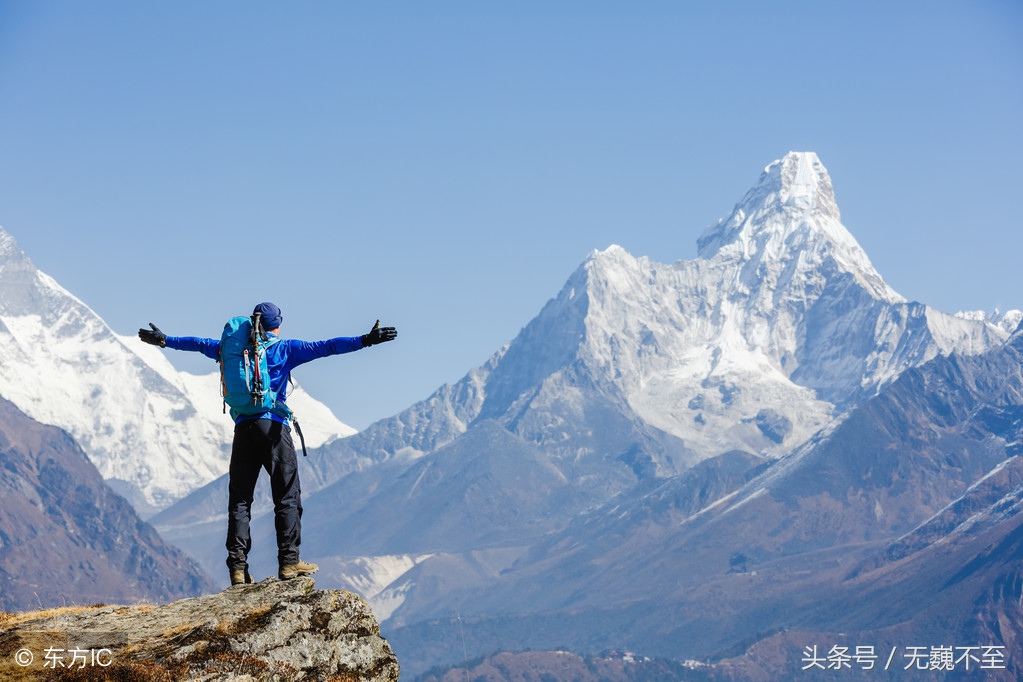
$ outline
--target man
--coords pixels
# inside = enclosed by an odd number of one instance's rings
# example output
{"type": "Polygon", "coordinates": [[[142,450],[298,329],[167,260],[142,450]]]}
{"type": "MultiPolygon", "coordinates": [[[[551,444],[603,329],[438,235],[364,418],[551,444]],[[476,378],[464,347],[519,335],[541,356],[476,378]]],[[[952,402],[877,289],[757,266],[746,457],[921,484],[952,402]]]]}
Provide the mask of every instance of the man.
{"type": "MultiPolygon", "coordinates": [[[[249,416],[232,412],[235,424],[229,473],[227,560],[232,585],[253,582],[248,570],[247,556],[251,547],[249,524],[255,485],[262,467],[269,473],[275,509],[275,524],[278,548],[279,578],[285,580],[315,573],[319,567],[299,559],[302,508],[296,453],[287,419],[273,410],[249,416]]],[[[394,327],[380,327],[378,322],[369,333],[360,336],[335,338],[323,341],[309,342],[278,337],[283,317],[279,307],[268,301],[255,306],[253,317],[257,315],[261,329],[275,341],[266,348],[266,362],[272,390],[280,403],[285,402],[287,384],[293,369],[314,359],[345,353],[392,340],[398,335],[394,327]]],[[[143,342],[172,349],[198,352],[219,361],[221,341],[217,339],[193,337],[169,337],[150,322],[151,330],[139,329],[139,337],[143,342]]]]}

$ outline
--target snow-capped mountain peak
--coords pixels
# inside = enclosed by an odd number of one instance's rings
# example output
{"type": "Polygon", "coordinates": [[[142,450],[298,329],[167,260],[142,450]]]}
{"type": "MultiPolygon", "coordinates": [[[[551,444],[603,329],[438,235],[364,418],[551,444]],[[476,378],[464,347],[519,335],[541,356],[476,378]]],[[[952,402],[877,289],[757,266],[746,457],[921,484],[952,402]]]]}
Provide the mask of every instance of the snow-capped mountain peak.
{"type": "Polygon", "coordinates": [[[779,200],[785,205],[804,210],[816,211],[836,220],[841,219],[829,174],[814,152],[791,152],[782,159],[774,162],[765,169],[764,177],[774,184],[780,185],[779,200]]]}
{"type": "MultiPolygon", "coordinates": [[[[61,427],[73,436],[107,481],[144,513],[168,504],[225,473],[234,424],[222,414],[217,375],[197,376],[175,370],[159,350],[115,333],[92,309],[36,267],[10,234],[0,228],[0,343],[5,351],[0,357],[0,394],[38,422],[61,427]]],[[[354,430],[338,421],[327,408],[299,391],[292,405],[312,412],[305,438],[314,447],[335,438],[352,434],[354,430]]]]}
{"type": "Polygon", "coordinates": [[[830,176],[814,152],[792,152],[767,166],[756,184],[738,203],[731,214],[706,230],[697,242],[701,259],[735,262],[742,267],[742,282],[767,280],[774,290],[788,282],[805,282],[813,279],[812,272],[833,270],[852,275],[875,299],[889,303],[900,303],[906,300],[891,288],[874,268],[863,249],[842,223],[830,176]]]}
{"type": "MultiPolygon", "coordinates": [[[[514,405],[555,412],[536,421],[547,426],[565,419],[564,411],[579,412],[578,383],[593,382],[624,401],[640,420],[678,438],[699,458],[737,449],[768,455],[779,455],[810,436],[849,406],[868,397],[907,368],[952,351],[978,353],[1003,341],[1006,331],[986,321],[957,318],[905,300],[885,283],[855,239],[842,224],[829,173],[813,152],[793,152],[767,166],[758,181],[725,218],[699,238],[700,258],[666,265],[635,256],[616,244],[590,254],[561,291],[510,345],[488,379],[484,416],[495,417],[514,405]]],[[[534,443],[551,436],[522,431],[534,443]]]]}

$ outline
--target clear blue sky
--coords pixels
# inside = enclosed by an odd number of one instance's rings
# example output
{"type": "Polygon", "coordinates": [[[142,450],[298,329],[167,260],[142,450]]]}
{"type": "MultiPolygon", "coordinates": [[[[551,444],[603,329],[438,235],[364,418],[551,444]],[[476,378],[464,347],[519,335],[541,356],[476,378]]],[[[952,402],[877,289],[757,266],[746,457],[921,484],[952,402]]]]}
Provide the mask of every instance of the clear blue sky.
{"type": "MultiPolygon", "coordinates": [[[[590,252],[614,243],[663,263],[695,257],[695,240],[706,227],[728,213],[766,165],[791,150],[816,151],[831,173],[844,222],[896,291],[945,311],[1023,307],[1020,202],[1023,191],[1023,3],[1006,0],[899,2],[301,2],[0,2],[0,222],[37,264],[124,334],[152,320],[170,334],[217,336],[225,319],[269,298],[285,309],[285,335],[309,339],[362,333],[378,318],[400,329],[397,343],[301,368],[295,377],[347,422],[359,428],[401,410],[483,362],[532,318],[590,252]]],[[[183,368],[213,370],[208,361],[171,354],[183,368]]]]}

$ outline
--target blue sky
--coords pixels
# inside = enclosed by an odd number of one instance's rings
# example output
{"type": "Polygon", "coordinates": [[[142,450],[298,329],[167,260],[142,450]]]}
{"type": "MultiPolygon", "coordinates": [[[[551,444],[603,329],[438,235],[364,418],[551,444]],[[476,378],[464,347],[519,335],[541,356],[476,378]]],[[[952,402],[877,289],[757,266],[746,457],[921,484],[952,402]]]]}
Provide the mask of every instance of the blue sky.
{"type": "MultiPolygon", "coordinates": [[[[694,258],[699,233],[730,210],[767,164],[791,150],[816,151],[832,176],[844,222],[897,292],[942,310],[1023,308],[1019,199],[1023,194],[1023,5],[1017,2],[526,2],[16,2],[0,0],[0,223],[40,267],[92,307],[117,331],[128,334],[151,319],[171,334],[217,336],[225,319],[268,299],[284,308],[286,335],[309,339],[362,333],[378,318],[399,328],[398,342],[298,370],[296,379],[358,429],[397,412],[485,361],[533,317],[591,251],[615,243],[660,262],[694,258]]],[[[213,370],[208,361],[178,353],[170,358],[186,370],[213,370]]]]}

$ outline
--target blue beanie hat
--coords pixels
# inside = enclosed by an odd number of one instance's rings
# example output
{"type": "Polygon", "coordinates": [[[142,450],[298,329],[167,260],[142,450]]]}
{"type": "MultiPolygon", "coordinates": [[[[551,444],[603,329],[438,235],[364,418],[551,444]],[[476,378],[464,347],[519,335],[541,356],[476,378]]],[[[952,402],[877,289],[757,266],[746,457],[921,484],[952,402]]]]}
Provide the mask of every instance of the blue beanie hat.
{"type": "Polygon", "coordinates": [[[257,305],[253,311],[253,316],[258,312],[261,316],[261,327],[266,331],[277,329],[280,325],[283,319],[282,313],[279,307],[273,303],[269,302],[264,302],[257,305]]]}

